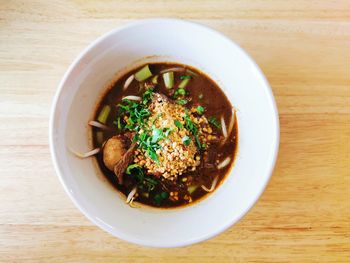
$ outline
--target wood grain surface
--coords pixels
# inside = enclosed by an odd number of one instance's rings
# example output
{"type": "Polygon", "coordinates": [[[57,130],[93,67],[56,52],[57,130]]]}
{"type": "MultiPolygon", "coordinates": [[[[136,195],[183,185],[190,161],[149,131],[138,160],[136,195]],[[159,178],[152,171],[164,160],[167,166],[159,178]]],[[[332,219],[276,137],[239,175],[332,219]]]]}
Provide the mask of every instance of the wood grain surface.
{"type": "Polygon", "coordinates": [[[202,262],[350,262],[350,1],[274,1],[270,0],[236,1],[225,0],[171,1],[154,0],[150,1],[14,1],[0,0],[0,262],[202,262]],[[100,35],[128,22],[151,17],[177,17],[199,22],[219,30],[234,40],[251,54],[267,76],[276,98],[280,115],[281,131],[280,151],[276,167],[268,187],[259,201],[240,222],[214,239],[189,247],[172,249],[153,249],[133,245],[117,239],[93,225],[74,206],[65,193],[56,176],[51,162],[48,143],[48,127],[50,106],[58,84],[66,69],[79,52],[100,35]]]}

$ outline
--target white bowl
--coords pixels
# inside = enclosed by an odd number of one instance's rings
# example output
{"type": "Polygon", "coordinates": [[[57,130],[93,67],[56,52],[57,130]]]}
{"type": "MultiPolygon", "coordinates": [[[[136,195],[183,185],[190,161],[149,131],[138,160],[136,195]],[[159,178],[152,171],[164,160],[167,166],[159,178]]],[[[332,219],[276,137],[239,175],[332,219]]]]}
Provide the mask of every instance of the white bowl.
{"type": "Polygon", "coordinates": [[[108,33],[91,44],[71,65],[61,81],[54,101],[50,127],[50,145],[53,162],[57,173],[64,188],[75,204],[92,222],[117,237],[141,245],[157,247],[171,247],[184,246],[205,240],[222,232],[240,219],[253,205],[262,193],[273,170],[277,155],[279,142],[279,125],[277,108],[269,85],[261,71],[251,58],[238,46],[225,36],[207,27],[187,21],[170,19],[152,19],[133,23],[108,33]],[[209,75],[218,83],[237,110],[238,126],[238,153],[232,169],[226,180],[212,195],[193,205],[183,208],[170,210],[139,208],[131,208],[125,204],[125,200],[104,178],[98,170],[94,158],[82,160],[77,158],[68,151],[67,145],[79,151],[86,151],[92,148],[88,121],[92,118],[97,102],[117,72],[121,73],[130,68],[149,61],[172,61],[188,64],[200,69],[209,75]]]}

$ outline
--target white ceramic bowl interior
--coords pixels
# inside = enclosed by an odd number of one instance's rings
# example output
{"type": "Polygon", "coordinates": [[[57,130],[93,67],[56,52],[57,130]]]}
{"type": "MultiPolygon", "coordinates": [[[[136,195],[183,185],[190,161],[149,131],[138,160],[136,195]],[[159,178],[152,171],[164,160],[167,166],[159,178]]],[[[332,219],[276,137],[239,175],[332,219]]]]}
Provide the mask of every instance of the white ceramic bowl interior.
{"type": "Polygon", "coordinates": [[[78,208],[93,222],[116,237],[138,244],[157,247],[171,247],[188,245],[210,238],[226,229],[239,220],[255,203],[263,191],[273,170],[277,154],[279,141],[279,130],[278,115],[274,99],[267,81],[257,66],[242,49],[220,33],[201,25],[180,20],[166,19],[152,19],[131,24],[111,32],[92,43],[71,65],[60,84],[54,103],[50,127],[50,145],[56,171],[65,189],[78,208]],[[94,158],[80,160],[69,152],[67,146],[79,151],[83,152],[91,149],[88,123],[101,96],[115,75],[147,61],[172,61],[188,64],[198,68],[208,74],[218,83],[237,110],[239,147],[235,162],[230,174],[222,185],[209,197],[194,205],[184,208],[171,210],[151,209],[134,209],[125,204],[123,197],[107,182],[96,168],[94,158]]]}

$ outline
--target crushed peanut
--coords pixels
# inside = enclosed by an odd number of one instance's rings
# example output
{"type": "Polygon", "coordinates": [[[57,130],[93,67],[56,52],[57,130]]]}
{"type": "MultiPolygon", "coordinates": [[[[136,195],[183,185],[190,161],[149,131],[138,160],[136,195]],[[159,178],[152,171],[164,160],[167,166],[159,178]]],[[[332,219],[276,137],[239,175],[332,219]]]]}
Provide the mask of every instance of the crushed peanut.
{"type": "MultiPolygon", "coordinates": [[[[172,102],[164,96],[154,92],[152,102],[149,107],[151,115],[147,123],[150,127],[154,126],[159,129],[170,129],[171,131],[166,138],[165,138],[158,142],[161,148],[156,151],[158,158],[158,162],[155,161],[147,155],[143,149],[138,149],[135,153],[134,162],[146,168],[149,174],[160,174],[165,178],[172,180],[176,179],[178,175],[180,175],[187,171],[195,171],[199,165],[201,159],[196,144],[195,139],[191,132],[185,128],[185,123],[184,118],[186,113],[186,109],[184,106],[176,104],[172,102]],[[178,125],[174,124],[176,120],[178,125]]],[[[197,116],[194,114],[190,114],[190,120],[198,125],[198,136],[201,143],[204,143],[208,146],[213,136],[211,135],[212,131],[205,116],[197,116]]],[[[196,112],[191,109],[190,112],[196,112]]]]}

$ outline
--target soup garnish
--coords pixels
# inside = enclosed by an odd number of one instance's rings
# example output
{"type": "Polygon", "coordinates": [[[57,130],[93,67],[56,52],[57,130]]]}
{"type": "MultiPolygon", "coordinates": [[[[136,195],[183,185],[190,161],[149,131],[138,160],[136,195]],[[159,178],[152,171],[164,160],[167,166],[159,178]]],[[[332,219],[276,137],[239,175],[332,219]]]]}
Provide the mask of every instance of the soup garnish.
{"type": "Polygon", "coordinates": [[[96,112],[95,120],[89,122],[93,130],[93,141],[95,149],[79,157],[96,156],[100,168],[109,181],[121,192],[126,195],[126,202],[133,207],[133,201],[156,207],[175,207],[191,203],[214,191],[228,172],[233,161],[237,144],[237,124],[232,106],[223,92],[210,78],[196,69],[183,65],[164,63],[154,63],[145,65],[117,80],[101,101],[96,112]]]}

